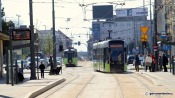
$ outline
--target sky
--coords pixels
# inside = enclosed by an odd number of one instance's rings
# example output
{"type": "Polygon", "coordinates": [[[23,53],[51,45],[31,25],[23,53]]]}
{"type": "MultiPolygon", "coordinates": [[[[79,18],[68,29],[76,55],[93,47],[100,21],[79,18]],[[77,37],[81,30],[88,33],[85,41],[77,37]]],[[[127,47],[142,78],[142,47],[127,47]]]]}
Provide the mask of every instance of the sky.
{"type": "MultiPolygon", "coordinates": [[[[76,42],[80,41],[82,43],[80,46],[74,45],[75,49],[76,47],[78,51],[87,51],[86,45],[87,45],[86,41],[88,40],[89,36],[87,36],[87,34],[91,34],[90,28],[92,28],[92,21],[94,21],[92,18],[92,3],[97,3],[93,5],[103,5],[110,4],[106,2],[113,2],[114,6],[119,3],[125,3],[125,5],[121,6],[122,5],[117,5],[115,9],[122,8],[132,8],[141,7],[143,6],[143,2],[145,1],[145,6],[148,7],[148,12],[149,10],[149,5],[150,0],[54,0],[55,1],[54,6],[55,4],[55,30],[60,30],[66,35],[69,37],[72,37],[73,41],[76,42]],[[84,4],[87,7],[83,6],[80,6],[84,4]],[[70,29],[65,29],[68,28],[70,29]]],[[[30,22],[29,13],[29,0],[1,0],[2,5],[5,9],[4,8],[5,14],[5,20],[7,21],[11,20],[15,22],[17,26],[19,22],[20,25],[25,25],[29,26],[30,22]]],[[[33,20],[34,28],[41,30],[48,30],[52,28],[52,0],[32,0],[33,2],[33,20]]]]}

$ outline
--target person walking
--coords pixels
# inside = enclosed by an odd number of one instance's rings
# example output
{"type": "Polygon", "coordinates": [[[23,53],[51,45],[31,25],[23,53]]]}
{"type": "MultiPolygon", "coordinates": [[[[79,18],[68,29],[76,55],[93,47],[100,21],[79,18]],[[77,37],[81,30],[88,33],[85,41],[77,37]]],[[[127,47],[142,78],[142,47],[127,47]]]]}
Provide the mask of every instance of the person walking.
{"type": "Polygon", "coordinates": [[[151,59],[152,58],[151,71],[154,72],[155,72],[155,68],[156,60],[153,54],[150,54],[151,59]]]}
{"type": "Polygon", "coordinates": [[[39,67],[41,72],[41,78],[44,78],[44,72],[45,66],[42,61],[39,67]]]}
{"type": "Polygon", "coordinates": [[[136,72],[139,72],[139,63],[140,61],[137,53],[135,56],[134,62],[135,61],[134,63],[136,72]]]}
{"type": "Polygon", "coordinates": [[[162,59],[163,62],[164,72],[168,72],[167,69],[166,65],[168,64],[168,60],[166,56],[165,55],[164,53],[162,59]]]}
{"type": "Polygon", "coordinates": [[[162,71],[163,61],[162,56],[159,56],[158,60],[159,70],[160,71],[162,71]]]}
{"type": "Polygon", "coordinates": [[[147,67],[149,67],[149,71],[151,72],[152,59],[149,54],[148,56],[147,54],[147,57],[145,59],[145,71],[147,71],[147,67]]]}

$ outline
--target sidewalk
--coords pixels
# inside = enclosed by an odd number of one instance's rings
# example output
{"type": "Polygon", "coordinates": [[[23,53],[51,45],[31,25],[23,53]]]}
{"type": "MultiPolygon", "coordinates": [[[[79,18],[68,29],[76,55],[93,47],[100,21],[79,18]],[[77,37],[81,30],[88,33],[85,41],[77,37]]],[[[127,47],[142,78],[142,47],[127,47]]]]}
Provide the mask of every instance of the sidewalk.
{"type": "MultiPolygon", "coordinates": [[[[13,86],[10,84],[6,84],[6,77],[1,77],[0,80],[0,98],[33,98],[37,95],[38,95],[47,90],[65,81],[64,77],[66,76],[64,74],[58,75],[49,75],[48,70],[46,74],[45,72],[45,78],[40,78],[40,72],[39,75],[39,81],[38,79],[34,80],[30,80],[30,70],[26,70],[25,68],[24,74],[24,78],[25,78],[24,82],[18,84],[14,84],[14,86],[13,86]]],[[[37,72],[36,75],[37,77],[37,72]]]]}

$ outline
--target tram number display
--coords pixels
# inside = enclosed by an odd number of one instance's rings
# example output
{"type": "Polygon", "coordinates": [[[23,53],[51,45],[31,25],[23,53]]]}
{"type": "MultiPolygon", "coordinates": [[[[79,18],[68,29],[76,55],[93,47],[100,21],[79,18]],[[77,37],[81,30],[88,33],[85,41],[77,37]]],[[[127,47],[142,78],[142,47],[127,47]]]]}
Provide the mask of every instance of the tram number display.
{"type": "Polygon", "coordinates": [[[12,31],[12,40],[17,40],[15,41],[20,40],[30,40],[31,38],[31,31],[30,30],[26,30],[18,29],[16,31],[16,29],[12,31]]]}
{"type": "Polygon", "coordinates": [[[111,43],[110,48],[122,48],[124,46],[120,44],[112,44],[111,43]]]}

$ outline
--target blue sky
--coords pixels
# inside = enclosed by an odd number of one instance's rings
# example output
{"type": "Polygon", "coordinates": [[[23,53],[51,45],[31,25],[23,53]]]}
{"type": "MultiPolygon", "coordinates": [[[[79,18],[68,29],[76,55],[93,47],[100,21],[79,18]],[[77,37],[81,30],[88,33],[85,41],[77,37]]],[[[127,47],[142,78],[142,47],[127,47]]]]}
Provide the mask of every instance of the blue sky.
{"type": "MultiPolygon", "coordinates": [[[[73,41],[74,40],[75,42],[80,41],[85,44],[84,44],[80,46],[75,46],[75,48],[77,47],[79,52],[80,51],[86,51],[86,45],[85,47],[86,42],[89,38],[85,35],[88,33],[91,33],[88,28],[91,28],[92,22],[92,3],[96,3],[96,5],[99,5],[110,4],[105,2],[113,2],[114,0],[53,0],[55,1],[55,28],[56,30],[60,29],[63,32],[68,36],[71,37],[72,34],[74,37],[73,41]],[[86,13],[84,13],[83,7],[79,6],[82,4],[88,5],[86,8],[86,13]],[[89,21],[84,21],[85,17],[89,21]],[[68,28],[70,29],[65,29],[68,28]]],[[[6,22],[7,21],[11,20],[18,24],[18,16],[20,16],[19,19],[19,24],[22,25],[29,25],[29,0],[1,0],[2,4],[2,8],[3,6],[5,9],[6,22]]],[[[41,30],[44,30],[46,25],[46,29],[52,28],[52,5],[51,0],[33,0],[33,18],[34,27],[41,30]]],[[[143,0],[115,0],[115,1],[114,3],[125,2],[124,6],[117,5],[116,8],[132,8],[139,7],[143,6],[143,0]]],[[[148,5],[150,0],[145,0],[145,5],[148,5]]]]}

